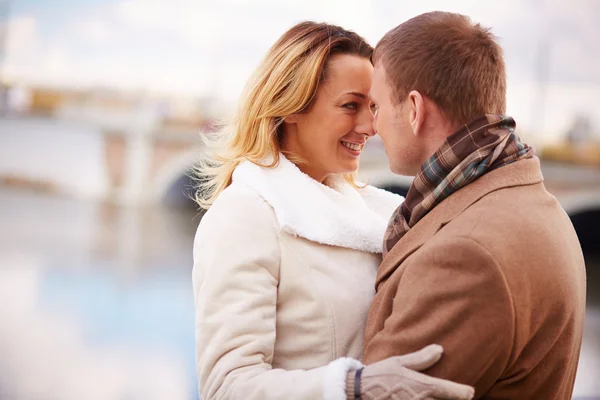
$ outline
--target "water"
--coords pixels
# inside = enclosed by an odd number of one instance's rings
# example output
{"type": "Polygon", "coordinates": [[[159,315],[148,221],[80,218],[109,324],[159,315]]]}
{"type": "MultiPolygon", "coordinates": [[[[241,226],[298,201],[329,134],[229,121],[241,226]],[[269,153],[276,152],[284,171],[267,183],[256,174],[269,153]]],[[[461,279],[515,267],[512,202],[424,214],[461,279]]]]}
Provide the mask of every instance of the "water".
{"type": "Polygon", "coordinates": [[[194,359],[194,319],[191,280],[193,234],[198,221],[193,211],[185,210],[143,212],[137,209],[114,208],[62,198],[2,189],[0,193],[0,315],[0,399],[197,399],[194,359]]]}
{"type": "MultiPolygon", "coordinates": [[[[185,400],[198,398],[194,362],[194,318],[191,280],[193,235],[199,219],[193,209],[179,208],[143,211],[131,208],[120,208],[11,189],[0,189],[0,355],[0,399],[103,399],[185,400]]],[[[576,397],[600,397],[600,285],[600,258],[588,258],[588,312],[579,374],[576,386],[576,397]]]]}

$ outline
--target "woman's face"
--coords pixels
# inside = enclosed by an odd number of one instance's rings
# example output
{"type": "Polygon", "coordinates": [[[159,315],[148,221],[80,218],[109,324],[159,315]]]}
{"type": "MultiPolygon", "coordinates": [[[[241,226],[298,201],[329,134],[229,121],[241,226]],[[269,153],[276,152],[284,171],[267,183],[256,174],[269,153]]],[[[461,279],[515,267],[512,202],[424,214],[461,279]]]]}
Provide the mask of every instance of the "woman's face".
{"type": "Polygon", "coordinates": [[[328,175],[335,174],[352,173],[358,169],[360,155],[368,139],[374,135],[372,114],[368,94],[370,89],[373,69],[370,60],[352,55],[335,55],[328,61],[326,79],[321,83],[313,102],[307,111],[286,117],[284,123],[283,150],[300,157],[308,163],[297,165],[302,171],[321,183],[328,175]]]}

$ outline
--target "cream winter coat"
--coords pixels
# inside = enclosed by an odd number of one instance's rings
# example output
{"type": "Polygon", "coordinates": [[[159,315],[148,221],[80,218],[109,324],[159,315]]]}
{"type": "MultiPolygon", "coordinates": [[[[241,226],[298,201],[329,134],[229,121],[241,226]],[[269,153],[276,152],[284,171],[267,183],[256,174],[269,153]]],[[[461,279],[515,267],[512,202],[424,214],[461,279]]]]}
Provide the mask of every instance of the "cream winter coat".
{"type": "Polygon", "coordinates": [[[372,187],[356,190],[341,177],[329,179],[326,186],[313,180],[282,156],[279,166],[270,170],[245,161],[235,170],[232,183],[221,195],[202,219],[195,238],[193,279],[196,309],[197,370],[202,399],[345,399],[345,378],[347,371],[359,368],[366,318],[374,292],[374,282],[381,255],[383,237],[389,217],[403,198],[372,187]]]}

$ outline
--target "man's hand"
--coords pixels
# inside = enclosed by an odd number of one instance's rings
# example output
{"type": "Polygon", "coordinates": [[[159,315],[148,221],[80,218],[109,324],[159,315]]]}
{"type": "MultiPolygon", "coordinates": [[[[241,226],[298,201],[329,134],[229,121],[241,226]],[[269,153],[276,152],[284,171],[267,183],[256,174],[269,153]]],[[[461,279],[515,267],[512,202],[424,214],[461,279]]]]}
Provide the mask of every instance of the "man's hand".
{"type": "MultiPolygon", "coordinates": [[[[422,371],[430,367],[439,361],[444,349],[438,345],[430,345],[416,352],[407,355],[391,357],[367,366],[362,371],[360,382],[360,399],[365,400],[383,399],[404,400],[418,399],[423,400],[471,400],[474,395],[474,389],[468,386],[441,379],[431,377],[418,371],[422,371]]],[[[347,375],[347,400],[355,400],[355,381],[356,371],[350,371],[347,375]]]]}

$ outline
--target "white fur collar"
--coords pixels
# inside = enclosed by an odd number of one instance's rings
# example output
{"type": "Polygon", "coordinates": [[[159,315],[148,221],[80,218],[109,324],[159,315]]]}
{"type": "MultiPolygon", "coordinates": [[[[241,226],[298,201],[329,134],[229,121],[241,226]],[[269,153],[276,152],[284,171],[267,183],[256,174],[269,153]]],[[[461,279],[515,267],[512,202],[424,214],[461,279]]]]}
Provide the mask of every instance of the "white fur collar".
{"type": "Polygon", "coordinates": [[[342,177],[328,178],[327,185],[321,184],[299,170],[297,166],[281,155],[279,164],[273,168],[264,168],[249,162],[242,162],[233,173],[233,181],[255,190],[274,210],[281,229],[293,235],[302,237],[318,243],[354,249],[372,253],[381,253],[384,235],[390,216],[403,200],[401,196],[370,186],[357,190],[342,177]]]}

